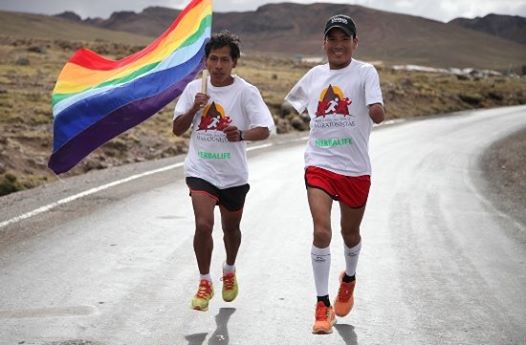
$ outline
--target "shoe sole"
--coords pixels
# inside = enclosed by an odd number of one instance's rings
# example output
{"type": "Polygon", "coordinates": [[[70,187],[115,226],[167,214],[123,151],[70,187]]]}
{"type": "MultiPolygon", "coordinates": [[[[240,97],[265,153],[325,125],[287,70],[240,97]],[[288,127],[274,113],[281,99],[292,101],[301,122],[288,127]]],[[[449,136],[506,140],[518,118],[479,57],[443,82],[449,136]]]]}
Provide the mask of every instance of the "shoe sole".
{"type": "Polygon", "coordinates": [[[340,314],[336,313],[335,315],[338,317],[347,317],[345,316],[349,315],[350,311],[344,314],[340,314]]]}
{"type": "Polygon", "coordinates": [[[333,331],[333,326],[338,322],[336,321],[338,320],[334,319],[329,330],[321,329],[317,329],[313,327],[312,333],[315,334],[321,335],[322,334],[331,334],[333,331]]]}
{"type": "Polygon", "coordinates": [[[331,329],[327,331],[328,330],[313,330],[312,333],[317,335],[330,334],[332,333],[332,327],[331,329]]]}
{"type": "Polygon", "coordinates": [[[208,311],[208,307],[206,308],[202,308],[198,306],[192,306],[191,310],[192,309],[197,311],[201,311],[203,312],[208,311]]]}

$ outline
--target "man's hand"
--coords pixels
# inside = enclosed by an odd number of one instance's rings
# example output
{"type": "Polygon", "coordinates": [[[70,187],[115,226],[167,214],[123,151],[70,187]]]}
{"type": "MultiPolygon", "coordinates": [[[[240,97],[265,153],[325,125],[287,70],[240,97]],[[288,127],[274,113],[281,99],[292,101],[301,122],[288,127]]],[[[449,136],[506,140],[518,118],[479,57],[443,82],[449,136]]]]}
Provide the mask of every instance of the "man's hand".
{"type": "Polygon", "coordinates": [[[194,103],[190,109],[185,113],[177,118],[173,121],[172,130],[175,135],[180,136],[186,132],[190,126],[194,117],[198,111],[205,107],[209,100],[209,96],[205,94],[201,93],[197,93],[194,99],[194,103]]]}
{"type": "Polygon", "coordinates": [[[222,131],[226,134],[226,136],[228,141],[233,142],[241,141],[241,131],[235,126],[231,125],[227,127],[222,131]]]}
{"type": "Polygon", "coordinates": [[[195,96],[194,103],[192,109],[195,113],[196,112],[205,107],[210,97],[208,95],[201,93],[197,93],[195,96]]]}
{"type": "Polygon", "coordinates": [[[383,106],[379,103],[377,103],[369,105],[369,115],[374,123],[378,124],[382,122],[385,118],[385,114],[383,106]]]}

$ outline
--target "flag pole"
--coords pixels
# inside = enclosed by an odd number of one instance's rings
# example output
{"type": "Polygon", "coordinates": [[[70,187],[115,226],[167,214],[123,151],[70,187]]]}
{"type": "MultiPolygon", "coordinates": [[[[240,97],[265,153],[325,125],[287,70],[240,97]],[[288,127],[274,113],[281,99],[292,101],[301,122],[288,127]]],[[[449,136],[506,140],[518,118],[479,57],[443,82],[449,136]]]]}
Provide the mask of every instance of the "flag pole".
{"type": "Polygon", "coordinates": [[[201,93],[206,94],[207,94],[207,88],[208,70],[206,69],[205,68],[202,72],[202,80],[201,89],[201,93]]]}

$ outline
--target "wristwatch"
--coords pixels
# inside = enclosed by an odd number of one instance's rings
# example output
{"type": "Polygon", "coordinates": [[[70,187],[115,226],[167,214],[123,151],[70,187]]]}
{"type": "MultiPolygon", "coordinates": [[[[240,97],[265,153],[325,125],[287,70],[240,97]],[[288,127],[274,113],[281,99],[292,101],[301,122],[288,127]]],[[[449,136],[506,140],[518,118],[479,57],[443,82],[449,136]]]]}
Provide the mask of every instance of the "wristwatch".
{"type": "Polygon", "coordinates": [[[243,133],[240,129],[239,133],[240,137],[240,141],[243,141],[244,140],[243,135],[243,133]]]}

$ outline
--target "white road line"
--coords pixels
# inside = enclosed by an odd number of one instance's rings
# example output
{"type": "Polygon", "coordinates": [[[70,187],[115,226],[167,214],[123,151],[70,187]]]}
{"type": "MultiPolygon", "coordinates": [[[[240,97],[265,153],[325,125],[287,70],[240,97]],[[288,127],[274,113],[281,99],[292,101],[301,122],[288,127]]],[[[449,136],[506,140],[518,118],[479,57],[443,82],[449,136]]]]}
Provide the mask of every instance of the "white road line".
{"type": "MultiPolygon", "coordinates": [[[[178,168],[184,166],[183,162],[138,174],[119,180],[97,187],[85,191],[65,198],[60,200],[15,217],[0,223],[0,229],[7,226],[40,214],[41,214],[59,206],[93,194],[116,186],[128,182],[147,176],[155,174],[169,170],[178,168]]],[[[251,151],[266,148],[271,146],[274,144],[268,143],[247,148],[247,151],[251,151]]]]}
{"type": "Polygon", "coordinates": [[[184,163],[181,162],[161,168],[130,176],[126,178],[119,180],[97,187],[82,192],[65,198],[21,215],[0,223],[0,228],[20,221],[48,211],[59,206],[90,195],[116,186],[140,178],[158,173],[177,168],[183,166],[184,163]]]}
{"type": "Polygon", "coordinates": [[[259,149],[261,149],[273,146],[273,144],[269,143],[260,145],[254,146],[252,146],[247,148],[247,151],[251,151],[259,149]]]}

